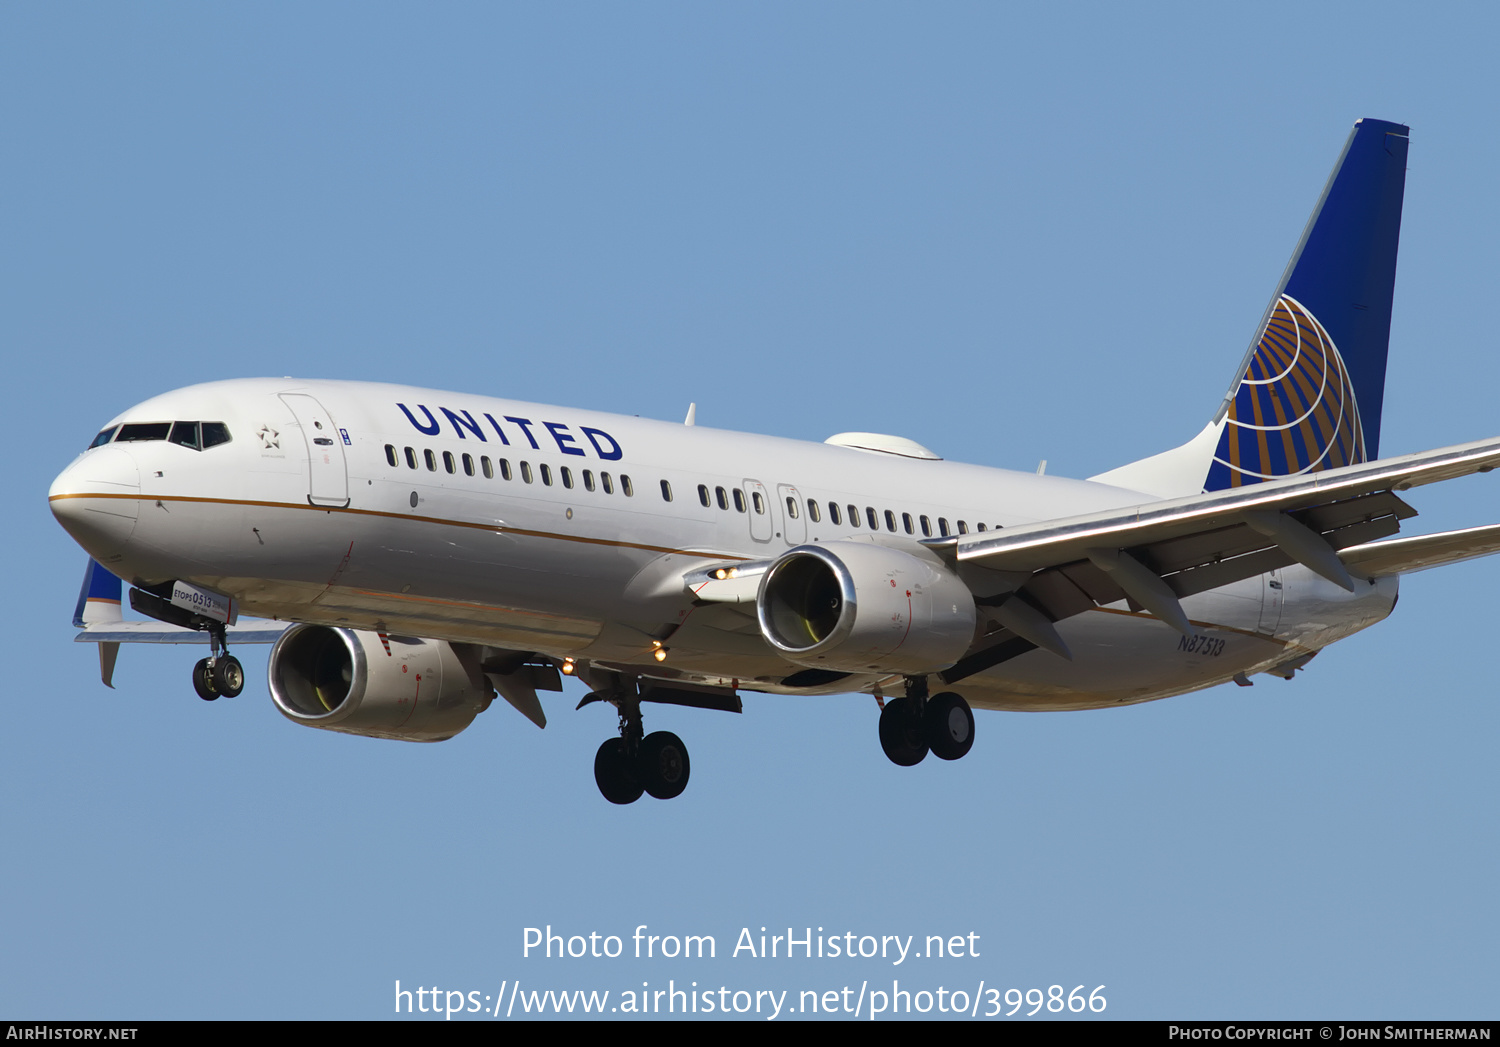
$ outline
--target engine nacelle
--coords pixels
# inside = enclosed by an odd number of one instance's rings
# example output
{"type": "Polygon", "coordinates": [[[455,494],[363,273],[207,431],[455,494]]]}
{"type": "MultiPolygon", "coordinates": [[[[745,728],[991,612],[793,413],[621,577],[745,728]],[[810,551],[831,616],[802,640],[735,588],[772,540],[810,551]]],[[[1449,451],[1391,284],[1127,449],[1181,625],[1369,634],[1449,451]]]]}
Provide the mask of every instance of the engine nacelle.
{"type": "Polygon", "coordinates": [[[369,737],[428,742],[446,740],[466,729],[477,714],[487,708],[493,693],[477,664],[467,666],[448,642],[391,636],[383,643],[378,633],[299,624],[285,631],[272,649],[269,666],[269,685],[275,704],[286,717],[302,725],[369,737]]]}
{"type": "Polygon", "coordinates": [[[942,565],[884,545],[843,541],[795,547],[778,559],[762,577],[756,611],[764,638],[790,661],[802,665],[850,672],[931,673],[951,666],[971,647],[977,618],[973,596],[957,575],[942,565]]]}

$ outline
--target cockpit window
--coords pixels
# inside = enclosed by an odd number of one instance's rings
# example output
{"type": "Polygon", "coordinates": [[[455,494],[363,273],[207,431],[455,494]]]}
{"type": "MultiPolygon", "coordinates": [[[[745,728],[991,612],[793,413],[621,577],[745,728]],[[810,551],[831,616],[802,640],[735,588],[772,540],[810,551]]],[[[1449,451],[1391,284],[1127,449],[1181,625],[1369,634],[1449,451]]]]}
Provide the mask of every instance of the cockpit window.
{"type": "Polygon", "coordinates": [[[173,424],[169,438],[169,442],[196,450],[200,449],[198,430],[198,423],[190,421],[178,421],[173,424]]]}
{"type": "Polygon", "coordinates": [[[89,446],[91,450],[108,443],[113,437],[118,427],[111,426],[98,434],[89,446]]]}
{"type": "Polygon", "coordinates": [[[110,442],[111,436],[118,442],[132,442],[168,440],[172,443],[195,450],[205,449],[229,442],[231,438],[227,425],[222,422],[177,421],[173,422],[131,423],[114,428],[107,429],[97,435],[90,448],[110,442]]]}
{"type": "Polygon", "coordinates": [[[157,423],[132,423],[121,426],[116,442],[154,441],[167,439],[172,423],[167,422],[157,423]]]}

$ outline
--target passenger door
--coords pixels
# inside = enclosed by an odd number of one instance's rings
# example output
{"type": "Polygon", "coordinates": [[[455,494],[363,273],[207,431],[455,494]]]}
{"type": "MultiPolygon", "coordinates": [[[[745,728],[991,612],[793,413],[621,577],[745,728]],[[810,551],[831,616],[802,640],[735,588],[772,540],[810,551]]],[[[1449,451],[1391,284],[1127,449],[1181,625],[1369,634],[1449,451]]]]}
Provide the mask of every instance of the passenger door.
{"type": "Polygon", "coordinates": [[[309,502],[314,505],[347,506],[350,500],[342,433],[336,427],[328,411],[312,395],[287,393],[280,396],[294,415],[302,431],[309,458],[309,502]]]}

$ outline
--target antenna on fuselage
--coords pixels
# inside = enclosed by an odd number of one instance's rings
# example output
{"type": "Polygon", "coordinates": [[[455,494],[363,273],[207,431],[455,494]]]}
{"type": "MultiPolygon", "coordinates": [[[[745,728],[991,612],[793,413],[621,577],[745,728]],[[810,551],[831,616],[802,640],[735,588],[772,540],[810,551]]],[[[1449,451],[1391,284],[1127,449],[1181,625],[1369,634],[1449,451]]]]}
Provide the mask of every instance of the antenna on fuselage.
{"type": "Polygon", "coordinates": [[[695,426],[696,402],[691,402],[684,421],[684,426],[695,426]]]}

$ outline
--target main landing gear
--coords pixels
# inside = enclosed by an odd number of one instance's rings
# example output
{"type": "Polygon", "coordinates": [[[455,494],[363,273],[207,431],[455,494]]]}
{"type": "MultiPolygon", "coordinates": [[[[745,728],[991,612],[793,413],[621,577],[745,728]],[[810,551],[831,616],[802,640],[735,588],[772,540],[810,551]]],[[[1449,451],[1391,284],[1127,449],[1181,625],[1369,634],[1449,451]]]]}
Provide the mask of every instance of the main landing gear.
{"type": "Polygon", "coordinates": [[[603,796],[612,803],[623,805],[635,802],[645,792],[658,799],[671,799],[683,793],[689,780],[690,762],[686,746],[672,732],[660,731],[644,735],[639,698],[633,694],[622,693],[609,696],[619,709],[620,737],[606,740],[597,751],[594,764],[596,782],[603,796]]]}
{"type": "Polygon", "coordinates": [[[211,656],[201,660],[194,666],[192,676],[194,689],[200,698],[206,701],[213,701],[221,696],[236,697],[243,691],[245,679],[243,667],[237,658],[228,653],[226,629],[221,624],[214,628],[210,628],[211,656]]]}
{"type": "Polygon", "coordinates": [[[922,761],[930,751],[942,760],[961,759],[972,748],[974,736],[974,718],[967,701],[955,692],[944,692],[928,698],[925,678],[908,678],[907,697],[894,699],[886,703],[880,717],[879,735],[882,748],[889,759],[900,766],[912,766],[922,761]]]}

